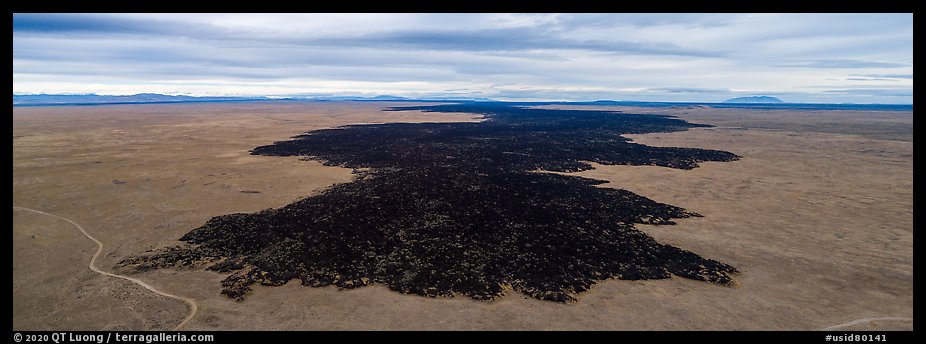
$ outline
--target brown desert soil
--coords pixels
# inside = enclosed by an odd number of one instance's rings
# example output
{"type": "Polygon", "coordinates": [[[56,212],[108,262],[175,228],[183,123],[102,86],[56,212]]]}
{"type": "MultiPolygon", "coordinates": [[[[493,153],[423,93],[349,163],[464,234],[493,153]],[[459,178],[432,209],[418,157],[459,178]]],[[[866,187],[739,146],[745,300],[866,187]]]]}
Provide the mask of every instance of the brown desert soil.
{"type": "MultiPolygon", "coordinates": [[[[246,301],[236,301],[219,294],[223,274],[193,269],[165,269],[131,275],[163,291],[195,299],[200,309],[185,330],[235,329],[273,330],[361,329],[794,330],[814,330],[869,317],[913,318],[913,169],[912,112],[766,111],[698,108],[617,110],[671,114],[692,122],[712,124],[718,128],[630,136],[635,142],[657,146],[683,146],[724,150],[743,156],[738,162],[708,163],[689,171],[657,167],[601,166],[577,175],[610,181],[604,187],[618,187],[705,215],[701,218],[681,219],[676,226],[647,226],[642,229],[660,241],[733,265],[741,271],[733,288],[679,278],[647,281],[610,280],[597,285],[572,304],[545,302],[514,293],[488,303],[462,297],[437,299],[394,293],[381,285],[341,291],[334,287],[308,288],[294,282],[278,287],[257,286],[246,301]]],[[[13,107],[13,204],[67,217],[79,224],[105,245],[97,265],[110,272],[121,258],[176,244],[179,237],[216,215],[280,207],[330,185],[351,180],[351,170],[291,157],[250,156],[248,150],[310,130],[354,123],[479,120],[469,115],[378,111],[401,103],[253,102],[243,103],[29,107],[13,107]]],[[[110,329],[163,330],[172,328],[188,314],[184,302],[162,297],[129,282],[94,274],[86,265],[96,246],[66,221],[14,209],[13,216],[13,329],[18,330],[110,329]]],[[[912,321],[871,321],[850,326],[845,330],[912,330],[912,321]]]]}

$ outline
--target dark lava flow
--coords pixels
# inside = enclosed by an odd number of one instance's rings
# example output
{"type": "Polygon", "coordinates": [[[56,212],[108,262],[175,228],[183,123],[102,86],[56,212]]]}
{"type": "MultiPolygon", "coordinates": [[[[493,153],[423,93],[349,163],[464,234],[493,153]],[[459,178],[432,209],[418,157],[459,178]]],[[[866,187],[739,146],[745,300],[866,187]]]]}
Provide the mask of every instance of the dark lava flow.
{"type": "Polygon", "coordinates": [[[223,281],[223,294],[241,300],[254,284],[281,285],[298,278],[303,285],[354,288],[378,282],[396,291],[429,296],[450,296],[456,293],[483,300],[503,295],[507,287],[540,299],[567,302],[602,279],[658,279],[676,276],[730,285],[736,268],[660,242],[634,228],[634,223],[674,224],[673,219],[700,215],[623,190],[595,187],[604,181],[540,172],[536,170],[572,172],[591,168],[581,160],[607,164],[654,165],[684,169],[696,168],[699,161],[731,161],[739,158],[730,152],[689,148],[653,147],[628,142],[621,134],[679,131],[705,126],[666,116],[629,114],[605,111],[534,109],[498,103],[469,103],[461,104],[391,108],[397,110],[485,114],[486,121],[475,123],[403,123],[349,126],[314,131],[252,150],[252,155],[307,156],[334,165],[358,169],[358,178],[278,209],[218,216],[180,238],[187,244],[124,260],[119,264],[139,270],[177,266],[207,266],[211,270],[233,273],[223,281]]]}

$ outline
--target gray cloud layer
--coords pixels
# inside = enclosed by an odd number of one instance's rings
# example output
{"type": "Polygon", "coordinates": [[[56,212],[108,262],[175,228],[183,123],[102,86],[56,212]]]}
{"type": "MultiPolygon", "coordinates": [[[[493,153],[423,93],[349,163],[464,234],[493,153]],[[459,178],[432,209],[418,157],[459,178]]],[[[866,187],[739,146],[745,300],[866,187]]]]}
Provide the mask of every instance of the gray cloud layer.
{"type": "Polygon", "coordinates": [[[788,94],[791,101],[878,102],[912,102],[912,14],[779,15],[719,14],[613,14],[517,15],[495,14],[280,15],[260,14],[14,14],[13,71],[15,93],[117,93],[148,92],[202,94],[252,94],[275,95],[318,93],[421,95],[451,94],[514,99],[556,99],[579,100],[614,99],[719,101],[730,97],[753,94],[788,94]],[[859,81],[880,83],[876,87],[860,85],[859,81]]]}

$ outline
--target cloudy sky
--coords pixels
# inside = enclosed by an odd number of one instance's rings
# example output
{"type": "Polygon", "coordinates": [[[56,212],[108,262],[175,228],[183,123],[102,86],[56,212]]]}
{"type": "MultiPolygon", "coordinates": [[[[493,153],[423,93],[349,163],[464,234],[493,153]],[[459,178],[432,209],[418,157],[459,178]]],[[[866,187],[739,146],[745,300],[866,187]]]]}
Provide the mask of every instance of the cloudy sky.
{"type": "Polygon", "coordinates": [[[771,95],[789,102],[913,103],[913,14],[290,14],[14,14],[13,21],[13,94],[120,94],[151,93],[202,95],[393,95],[413,97],[447,96],[482,97],[504,100],[578,100],[719,101],[736,96],[771,95]]]}

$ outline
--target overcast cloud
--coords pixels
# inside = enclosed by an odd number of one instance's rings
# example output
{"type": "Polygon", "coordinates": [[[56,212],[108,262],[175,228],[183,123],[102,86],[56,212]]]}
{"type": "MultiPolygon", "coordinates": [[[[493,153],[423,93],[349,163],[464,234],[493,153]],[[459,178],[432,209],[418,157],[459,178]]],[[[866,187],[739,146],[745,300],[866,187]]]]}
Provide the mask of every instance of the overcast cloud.
{"type": "Polygon", "coordinates": [[[453,95],[511,100],[582,100],[717,101],[745,95],[775,95],[789,102],[913,103],[913,14],[358,14],[13,14],[13,93],[18,94],[55,93],[135,94],[144,92],[198,95],[304,95],[309,94],[429,96],[453,95]]]}

